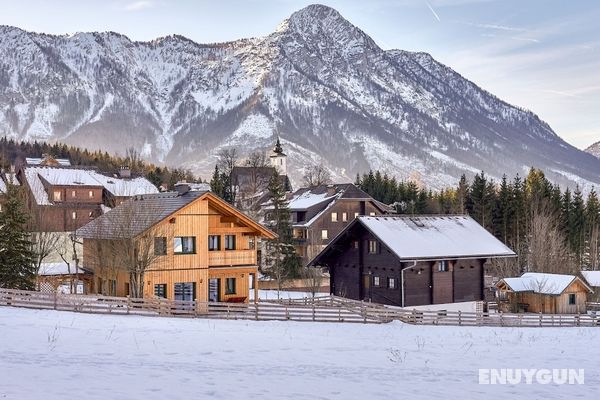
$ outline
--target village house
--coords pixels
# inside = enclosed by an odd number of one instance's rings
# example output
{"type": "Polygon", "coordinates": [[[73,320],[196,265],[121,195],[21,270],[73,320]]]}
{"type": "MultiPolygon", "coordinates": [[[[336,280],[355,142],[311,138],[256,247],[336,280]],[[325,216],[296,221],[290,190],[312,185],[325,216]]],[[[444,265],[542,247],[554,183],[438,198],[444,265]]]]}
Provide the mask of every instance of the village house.
{"type": "MultiPolygon", "coordinates": [[[[296,251],[305,265],[328,244],[357,217],[366,215],[375,216],[388,213],[392,210],[384,204],[376,200],[353,184],[348,183],[344,184],[326,184],[311,188],[303,188],[299,189],[291,195],[288,203],[291,214],[294,240],[296,251]]],[[[268,206],[265,219],[269,219],[268,206]]]]}
{"type": "Polygon", "coordinates": [[[18,169],[17,177],[26,190],[27,204],[34,225],[32,230],[38,232],[70,232],[84,225],[110,208],[119,204],[129,197],[137,195],[158,192],[157,188],[145,178],[141,177],[131,178],[128,169],[122,169],[120,176],[109,176],[101,174],[90,168],[76,167],[51,162],[47,160],[45,164],[40,165],[36,164],[30,165],[29,161],[18,169]]]}
{"type": "Polygon", "coordinates": [[[588,295],[588,301],[595,302],[600,302],[600,270],[582,270],[581,274],[587,284],[592,288],[593,292],[588,295]]]}
{"type": "Polygon", "coordinates": [[[258,219],[262,216],[261,211],[261,205],[268,200],[269,194],[267,188],[270,181],[275,174],[277,174],[281,184],[284,188],[286,192],[292,192],[292,187],[291,182],[288,176],[287,165],[287,156],[283,151],[279,138],[277,138],[276,144],[268,156],[268,162],[259,161],[256,165],[235,166],[232,170],[232,180],[236,193],[236,206],[239,208],[251,213],[258,219]]]}
{"type": "Polygon", "coordinates": [[[83,240],[83,268],[94,273],[92,292],[108,295],[125,296],[130,294],[137,278],[134,269],[141,265],[145,271],[142,278],[144,297],[160,297],[177,300],[248,302],[250,298],[250,290],[256,290],[258,240],[263,239],[274,239],[276,235],[209,191],[191,191],[187,185],[178,185],[177,191],[150,195],[136,196],[77,230],[76,235],[83,240]]]}
{"type": "Polygon", "coordinates": [[[586,309],[586,303],[588,294],[593,292],[589,285],[582,279],[574,275],[570,275],[543,273],[528,272],[519,277],[504,278],[497,283],[499,303],[499,310],[510,312],[526,312],[560,314],[584,313],[586,309]]]}
{"type": "Polygon", "coordinates": [[[327,267],[330,274],[330,285],[332,294],[353,299],[398,306],[413,306],[484,300],[484,264],[492,258],[515,257],[515,253],[499,241],[470,217],[463,215],[445,216],[360,216],[349,223],[308,265],[327,267]]]}

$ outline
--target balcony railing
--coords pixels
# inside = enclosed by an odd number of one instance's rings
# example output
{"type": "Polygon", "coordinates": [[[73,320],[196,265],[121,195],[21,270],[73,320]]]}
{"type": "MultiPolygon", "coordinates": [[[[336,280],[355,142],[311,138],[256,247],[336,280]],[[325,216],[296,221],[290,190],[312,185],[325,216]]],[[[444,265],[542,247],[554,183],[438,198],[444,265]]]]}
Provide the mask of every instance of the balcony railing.
{"type": "Polygon", "coordinates": [[[256,265],[257,261],[256,254],[256,250],[223,250],[219,251],[209,251],[209,266],[216,266],[239,265],[256,265]]]}

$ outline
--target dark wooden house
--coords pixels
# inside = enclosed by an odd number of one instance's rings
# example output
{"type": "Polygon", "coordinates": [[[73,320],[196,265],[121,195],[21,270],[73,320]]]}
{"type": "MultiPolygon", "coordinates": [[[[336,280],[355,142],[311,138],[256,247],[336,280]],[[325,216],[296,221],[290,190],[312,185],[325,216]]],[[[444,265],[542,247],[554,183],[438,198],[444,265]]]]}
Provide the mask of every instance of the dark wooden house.
{"type": "Polygon", "coordinates": [[[331,294],[348,298],[398,306],[412,306],[482,300],[484,295],[484,264],[492,258],[515,257],[515,253],[499,241],[469,216],[360,216],[350,223],[311,261],[309,265],[328,267],[330,274],[331,294]]]}
{"type": "Polygon", "coordinates": [[[388,213],[392,210],[386,205],[376,200],[353,184],[352,183],[323,185],[312,188],[302,188],[293,193],[289,201],[289,207],[291,214],[296,251],[301,257],[305,265],[328,244],[357,217],[366,215],[375,216],[388,213]]]}

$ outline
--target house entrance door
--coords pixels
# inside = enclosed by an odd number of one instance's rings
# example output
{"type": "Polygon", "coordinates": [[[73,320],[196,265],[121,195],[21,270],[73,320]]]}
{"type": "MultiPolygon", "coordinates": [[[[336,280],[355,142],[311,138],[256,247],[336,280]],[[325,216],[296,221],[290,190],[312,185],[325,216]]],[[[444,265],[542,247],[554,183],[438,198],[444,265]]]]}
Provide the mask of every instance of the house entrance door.
{"type": "Polygon", "coordinates": [[[362,285],[363,290],[362,292],[362,296],[363,300],[368,301],[372,300],[371,299],[371,275],[369,274],[364,274],[366,275],[362,275],[363,284],[362,285]]]}
{"type": "Polygon", "coordinates": [[[214,278],[209,280],[209,297],[208,295],[209,302],[218,302],[221,300],[220,285],[220,279],[218,278],[214,278]]]}

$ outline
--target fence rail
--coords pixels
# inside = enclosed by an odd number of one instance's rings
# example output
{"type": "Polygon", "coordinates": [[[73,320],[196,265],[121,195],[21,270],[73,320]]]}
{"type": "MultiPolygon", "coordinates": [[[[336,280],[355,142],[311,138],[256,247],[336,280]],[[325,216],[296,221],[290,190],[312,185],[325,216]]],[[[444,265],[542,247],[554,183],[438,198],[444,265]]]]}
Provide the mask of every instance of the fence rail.
{"type": "Polygon", "coordinates": [[[429,311],[387,306],[347,299],[334,296],[323,296],[311,298],[260,301],[256,303],[229,303],[178,301],[156,298],[141,299],[86,295],[68,295],[27,291],[0,289],[0,306],[8,306],[104,314],[128,314],[135,315],[225,319],[332,322],[377,323],[387,323],[395,320],[417,325],[521,327],[575,327],[600,326],[600,320],[594,311],[588,314],[521,314],[449,311],[429,311]]]}

